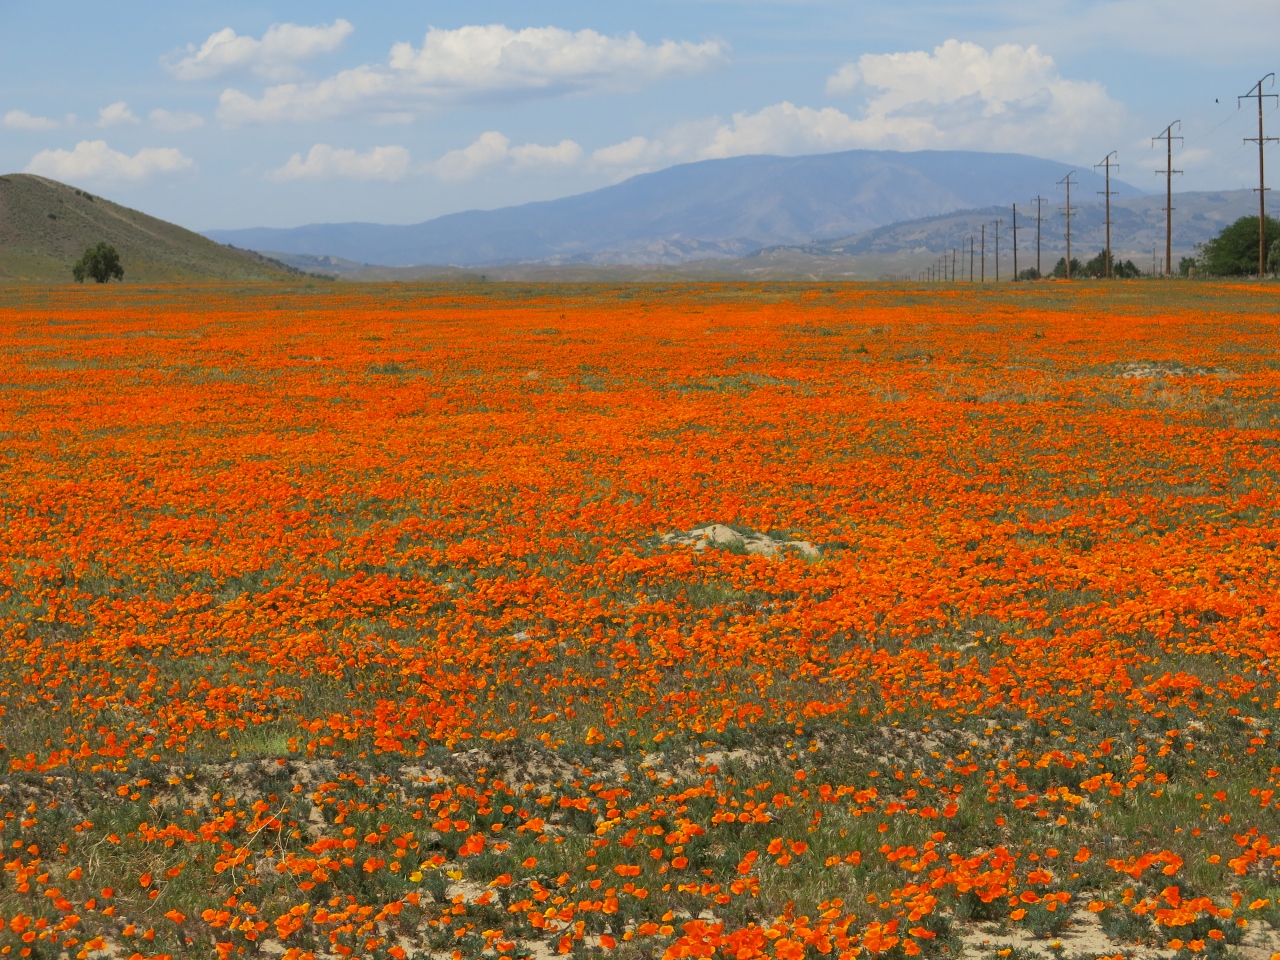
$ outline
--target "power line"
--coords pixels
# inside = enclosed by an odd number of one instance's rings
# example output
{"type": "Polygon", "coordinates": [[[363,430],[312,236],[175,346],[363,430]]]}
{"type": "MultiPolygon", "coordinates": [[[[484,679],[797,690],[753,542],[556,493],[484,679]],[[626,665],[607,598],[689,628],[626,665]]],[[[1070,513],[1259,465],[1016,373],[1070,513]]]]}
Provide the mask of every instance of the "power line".
{"type": "Polygon", "coordinates": [[[1066,205],[1065,209],[1066,225],[1066,230],[1065,234],[1067,250],[1065,261],[1066,269],[1066,279],[1071,280],[1071,177],[1075,174],[1072,170],[1062,180],[1058,181],[1059,185],[1066,184],[1066,205]]]}
{"type": "MultiPolygon", "coordinates": [[[[1105,257],[1105,275],[1107,279],[1111,279],[1112,275],[1111,220],[1110,205],[1110,199],[1114,192],[1110,190],[1110,172],[1113,164],[1111,159],[1117,155],[1117,151],[1112,151],[1099,163],[1094,165],[1095,169],[1100,166],[1105,167],[1105,190],[1099,192],[1104,194],[1105,200],[1105,234],[1106,238],[1105,257]]],[[[1114,165],[1118,167],[1118,163],[1114,165]]]]}
{"type": "Polygon", "coordinates": [[[999,283],[999,226],[1003,224],[1003,220],[998,218],[992,222],[994,229],[994,250],[995,282],[999,283]]]}
{"type": "Polygon", "coordinates": [[[1036,268],[1037,276],[1043,276],[1041,265],[1041,236],[1042,210],[1043,203],[1048,199],[1038,196],[1034,200],[1037,206],[1036,223],[1036,268]]]}
{"type": "Polygon", "coordinates": [[[1171,261],[1172,213],[1174,209],[1172,202],[1172,176],[1183,172],[1172,168],[1172,142],[1176,140],[1183,141],[1183,137],[1171,135],[1174,126],[1180,127],[1182,121],[1173,121],[1162,134],[1151,139],[1153,144],[1159,140],[1165,140],[1167,152],[1166,168],[1155,172],[1166,175],[1166,232],[1165,277],[1171,276],[1171,261]]]}
{"type": "Polygon", "coordinates": [[[1257,142],[1259,153],[1259,186],[1257,190],[1259,197],[1259,236],[1258,275],[1260,280],[1264,277],[1266,256],[1265,243],[1265,193],[1267,189],[1265,184],[1264,148],[1266,142],[1276,142],[1278,138],[1264,136],[1263,121],[1263,100],[1269,98],[1280,100],[1280,95],[1263,93],[1263,83],[1269,78],[1275,84],[1275,73],[1270,73],[1258,81],[1250,92],[1238,97],[1238,107],[1241,100],[1255,98],[1258,102],[1258,138],[1244,138],[1246,143],[1257,142]]]}
{"type": "Polygon", "coordinates": [[[1013,279],[1015,282],[1018,278],[1017,243],[1017,217],[1016,202],[1012,206],[1013,251],[1013,279]]]}
{"type": "Polygon", "coordinates": [[[1215,133],[1227,124],[1239,118],[1240,114],[1238,112],[1234,114],[1230,114],[1220,122],[1213,127],[1187,139],[1187,146],[1191,146],[1202,142],[1215,133]]]}

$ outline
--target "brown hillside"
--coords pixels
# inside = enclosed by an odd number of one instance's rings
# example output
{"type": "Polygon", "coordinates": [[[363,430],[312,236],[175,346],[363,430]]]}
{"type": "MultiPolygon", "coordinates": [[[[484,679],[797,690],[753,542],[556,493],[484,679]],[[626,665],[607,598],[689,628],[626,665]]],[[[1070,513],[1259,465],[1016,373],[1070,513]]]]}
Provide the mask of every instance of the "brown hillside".
{"type": "Polygon", "coordinates": [[[120,255],[127,283],[177,281],[275,281],[299,277],[300,273],[293,268],[254,253],[218,244],[196,233],[53,180],[26,174],[0,175],[0,282],[72,283],[71,268],[87,248],[103,240],[114,246],[120,255]]]}

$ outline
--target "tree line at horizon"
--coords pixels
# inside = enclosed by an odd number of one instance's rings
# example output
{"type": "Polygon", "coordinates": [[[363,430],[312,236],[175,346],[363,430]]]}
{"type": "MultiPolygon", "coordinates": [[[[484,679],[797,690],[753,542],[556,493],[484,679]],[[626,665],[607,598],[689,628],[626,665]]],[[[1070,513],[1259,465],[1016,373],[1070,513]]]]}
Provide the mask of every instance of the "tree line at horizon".
{"type": "MultiPolygon", "coordinates": [[[[1216,237],[1197,246],[1197,255],[1180,258],[1177,273],[1183,277],[1215,277],[1253,276],[1257,268],[1259,221],[1256,214],[1242,217],[1222,229],[1216,237]]],[[[1085,263],[1073,257],[1068,271],[1066,257],[1061,257],[1050,272],[1043,275],[1034,267],[1018,271],[1015,280],[1036,280],[1044,278],[1064,279],[1071,277],[1098,279],[1107,277],[1107,252],[1104,248],[1085,263]]],[[[1267,272],[1274,276],[1280,273],[1280,221],[1267,215],[1265,225],[1265,243],[1268,254],[1266,262],[1267,272]]],[[[1142,277],[1143,271],[1130,260],[1120,261],[1112,257],[1110,276],[1122,279],[1142,277]]]]}

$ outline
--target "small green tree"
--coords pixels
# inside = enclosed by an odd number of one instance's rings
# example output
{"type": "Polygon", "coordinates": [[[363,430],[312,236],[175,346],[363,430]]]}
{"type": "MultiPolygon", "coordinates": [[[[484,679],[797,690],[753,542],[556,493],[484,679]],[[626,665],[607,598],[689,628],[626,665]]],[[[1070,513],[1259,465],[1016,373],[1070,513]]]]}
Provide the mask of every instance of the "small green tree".
{"type": "MultiPolygon", "coordinates": [[[[1082,276],[1105,278],[1107,274],[1106,267],[1106,251],[1102,250],[1079,269],[1082,276]]],[[[1111,274],[1112,278],[1126,279],[1140,276],[1140,271],[1132,261],[1116,261],[1113,255],[1111,274]]],[[[1077,267],[1073,264],[1072,275],[1076,275],[1077,267]]]]}
{"type": "Polygon", "coordinates": [[[1032,281],[1041,279],[1041,276],[1039,272],[1036,268],[1028,268],[1018,272],[1016,279],[1022,281],[1032,281]]]}
{"type": "MultiPolygon", "coordinates": [[[[1059,259],[1051,275],[1056,278],[1063,279],[1067,278],[1067,265],[1066,258],[1064,257],[1059,259]]],[[[1075,278],[1083,276],[1083,268],[1079,260],[1073,257],[1071,261],[1071,277],[1075,278]]]]}
{"type": "MultiPolygon", "coordinates": [[[[1099,252],[1096,256],[1084,263],[1080,270],[1080,275],[1095,278],[1105,278],[1107,274],[1106,267],[1106,250],[1099,252]]],[[[1073,264],[1073,276],[1076,276],[1076,269],[1073,264]]]]}
{"type": "Polygon", "coordinates": [[[1276,240],[1270,244],[1267,260],[1267,271],[1273,275],[1280,274],[1280,240],[1276,240]]]}
{"type": "MultiPolygon", "coordinates": [[[[1239,219],[1222,230],[1219,235],[1204,244],[1197,266],[1207,274],[1215,276],[1245,276],[1257,274],[1258,265],[1259,219],[1255,216],[1247,216],[1239,219]]],[[[1265,244],[1268,251],[1272,250],[1276,241],[1280,239],[1280,221],[1267,216],[1265,227],[1265,244]]]]}
{"type": "Polygon", "coordinates": [[[112,279],[123,280],[124,272],[117,251],[107,242],[100,242],[95,246],[87,249],[82,257],[72,268],[73,279],[77,282],[83,283],[87,277],[98,283],[105,283],[112,279]]]}

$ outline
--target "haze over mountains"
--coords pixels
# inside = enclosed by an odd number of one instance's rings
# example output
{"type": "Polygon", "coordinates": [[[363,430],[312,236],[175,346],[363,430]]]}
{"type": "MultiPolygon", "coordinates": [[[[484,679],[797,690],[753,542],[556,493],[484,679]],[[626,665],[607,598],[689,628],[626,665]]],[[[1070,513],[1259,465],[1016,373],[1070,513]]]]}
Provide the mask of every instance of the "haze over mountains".
{"type": "MultiPolygon", "coordinates": [[[[886,258],[911,254],[929,257],[963,250],[967,259],[970,238],[978,238],[985,224],[987,257],[990,263],[996,252],[995,220],[1002,220],[999,231],[1004,269],[1012,269],[1012,207],[992,206],[892,224],[847,237],[782,248],[793,253],[824,257],[886,258]]],[[[1196,246],[1213,237],[1239,217],[1257,214],[1257,194],[1247,190],[1174,193],[1173,246],[1175,259],[1192,254],[1196,246]]],[[[1164,195],[1148,195],[1111,202],[1112,249],[1116,258],[1134,258],[1140,267],[1147,267],[1154,247],[1163,258],[1166,226],[1164,195]]],[[[1084,261],[1106,247],[1106,212],[1104,204],[1092,198],[1072,208],[1073,257],[1084,261]]],[[[1060,202],[1043,205],[1041,231],[1043,268],[1047,271],[1066,250],[1064,209],[1060,202]]],[[[1020,268],[1035,266],[1036,205],[1019,204],[1020,268]]],[[[782,253],[777,247],[766,254],[782,253]]]]}
{"type": "MultiPolygon", "coordinates": [[[[21,174],[0,177],[0,280],[70,282],[70,266],[88,246],[105,239],[120,249],[128,281],[288,279],[299,271],[354,280],[534,280],[865,279],[910,277],[954,252],[958,277],[967,278],[966,243],[987,226],[987,278],[1013,274],[1011,202],[1019,202],[1019,267],[1036,266],[1033,195],[1044,196],[1041,265],[1047,272],[1065,251],[1061,191],[1055,188],[1069,166],[1014,154],[852,152],[805,157],[744,157],[675,167],[576,197],[503,209],[450,215],[418,225],[324,224],[288,230],[217,231],[206,237],[45,178],[21,174]],[[996,220],[1003,220],[996,263],[996,220]]],[[[1116,255],[1149,270],[1164,248],[1164,197],[1113,180],[1112,239],[1116,255]]],[[[1234,220],[1257,210],[1253,191],[1239,190],[1174,194],[1174,265],[1234,220]]],[[[1078,170],[1073,197],[1073,254],[1084,261],[1102,249],[1105,233],[1100,176],[1078,170]]]]}
{"type": "MultiPolygon", "coordinates": [[[[498,264],[675,264],[704,259],[745,257],[771,247],[808,244],[828,238],[846,237],[904,221],[1055,195],[1055,184],[1074,168],[1080,197],[1092,197],[1103,188],[1102,176],[1058,162],[1020,155],[951,151],[858,151],[797,157],[749,156],[679,165],[581,195],[489,211],[468,211],[412,225],[318,224],[289,229],[262,228],[208,231],[210,239],[256,250],[390,266],[431,264],[476,267],[498,264]]],[[[1143,191],[1112,178],[1112,188],[1125,197],[1139,197],[1143,191]]]]}

